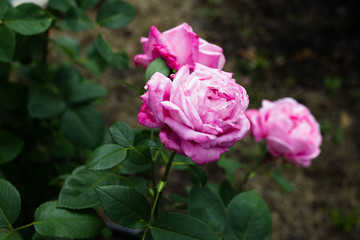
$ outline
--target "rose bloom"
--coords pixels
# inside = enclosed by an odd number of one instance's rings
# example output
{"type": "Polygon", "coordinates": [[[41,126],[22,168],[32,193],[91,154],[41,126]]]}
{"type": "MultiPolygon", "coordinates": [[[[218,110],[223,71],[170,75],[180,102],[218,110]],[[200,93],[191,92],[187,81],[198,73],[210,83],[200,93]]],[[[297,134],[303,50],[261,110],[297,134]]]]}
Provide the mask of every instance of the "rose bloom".
{"type": "Polygon", "coordinates": [[[161,128],[160,135],[161,142],[168,148],[180,154],[190,157],[195,163],[202,164],[218,160],[221,154],[227,151],[234,143],[243,138],[249,129],[250,123],[245,115],[249,100],[245,89],[236,83],[231,73],[227,73],[217,69],[210,68],[200,64],[196,64],[194,70],[191,74],[188,66],[183,66],[176,75],[173,82],[168,78],[160,73],[155,73],[148,82],[144,89],[148,89],[145,94],[141,96],[143,104],[138,115],[138,120],[140,124],[153,128],[161,128]]]}
{"type": "Polygon", "coordinates": [[[216,45],[209,43],[198,36],[186,22],[176,27],[168,30],[162,33],[154,26],[151,27],[148,39],[145,37],[140,38],[143,45],[143,54],[136,55],[133,60],[136,66],[139,64],[146,68],[154,59],[161,57],[165,60],[170,68],[178,70],[181,66],[188,65],[192,71],[196,63],[198,63],[214,68],[222,69],[225,63],[225,59],[222,48],[216,45]]]}
{"type": "Polygon", "coordinates": [[[249,119],[251,123],[250,133],[252,134],[257,142],[265,139],[269,153],[276,157],[283,156],[288,161],[296,166],[308,167],[311,163],[311,160],[317,157],[320,153],[320,147],[322,140],[319,124],[311,113],[308,108],[291,98],[284,98],[273,102],[266,100],[262,100],[262,106],[259,110],[251,109],[246,111],[246,115],[249,119]]]}

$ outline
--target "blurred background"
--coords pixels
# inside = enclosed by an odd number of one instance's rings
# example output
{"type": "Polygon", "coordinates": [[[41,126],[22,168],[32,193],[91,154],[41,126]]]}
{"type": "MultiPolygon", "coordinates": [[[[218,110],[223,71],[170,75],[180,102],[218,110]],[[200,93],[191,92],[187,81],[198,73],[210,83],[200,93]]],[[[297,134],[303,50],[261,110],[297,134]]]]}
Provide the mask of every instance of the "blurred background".
{"type": "MultiPolygon", "coordinates": [[[[356,240],[360,239],[360,160],[359,156],[360,134],[360,83],[359,79],[360,67],[360,37],[359,33],[360,19],[359,14],[360,2],[355,0],[330,0],[325,2],[318,0],[265,0],[261,1],[241,0],[133,0],[128,2],[135,7],[137,12],[135,19],[123,29],[109,31],[104,33],[111,44],[118,50],[125,49],[131,59],[137,54],[143,52],[139,37],[147,35],[152,24],[162,31],[172,28],[184,22],[188,23],[199,36],[222,47],[227,61],[223,70],[234,73],[236,81],[246,88],[250,97],[250,108],[260,108],[262,99],[276,100],[285,97],[291,97],[307,106],[320,123],[323,136],[322,153],[313,163],[311,167],[305,169],[286,166],[282,168],[282,173],[295,189],[289,192],[285,192],[266,176],[259,176],[249,182],[248,189],[257,189],[269,206],[273,220],[273,232],[272,239],[285,240],[334,240],[339,239],[356,240]]],[[[122,83],[120,79],[127,81],[140,88],[144,85],[144,69],[130,64],[130,70],[120,72],[109,69],[99,81],[108,88],[108,93],[100,110],[108,125],[115,121],[124,121],[134,127],[141,127],[135,120],[141,104],[138,94],[122,83]]],[[[244,140],[238,143],[232,156],[241,162],[249,158],[248,153],[254,143],[248,135],[244,140]]],[[[91,35],[77,35],[86,46],[91,35]]],[[[215,173],[210,178],[215,181],[220,174],[215,173]]]]}

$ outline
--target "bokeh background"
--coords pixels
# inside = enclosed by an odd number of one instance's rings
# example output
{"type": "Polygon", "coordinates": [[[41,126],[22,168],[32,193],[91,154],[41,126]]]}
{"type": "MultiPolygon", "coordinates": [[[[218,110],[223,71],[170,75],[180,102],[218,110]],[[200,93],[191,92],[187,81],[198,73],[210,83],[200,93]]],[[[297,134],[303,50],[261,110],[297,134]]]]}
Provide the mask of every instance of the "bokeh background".
{"type": "MultiPolygon", "coordinates": [[[[147,36],[151,25],[155,25],[161,32],[185,22],[192,26],[194,31],[202,38],[223,47],[227,61],[223,70],[234,73],[235,80],[247,89],[250,97],[250,108],[260,108],[262,99],[274,100],[285,97],[292,97],[307,106],[320,123],[323,136],[322,153],[313,163],[311,167],[304,169],[281,165],[283,176],[296,188],[291,192],[285,192],[273,181],[266,176],[258,176],[250,181],[247,189],[257,189],[269,206],[273,221],[273,232],[272,239],[285,240],[335,240],[339,239],[354,240],[360,239],[360,160],[359,156],[360,134],[360,83],[359,79],[360,67],[360,37],[359,33],[360,19],[360,2],[355,0],[331,0],[327,1],[313,0],[264,0],[260,1],[242,0],[132,0],[128,2],[136,8],[137,13],[134,21],[123,29],[104,32],[111,45],[118,50],[125,49],[130,58],[141,52],[142,48],[139,40],[141,36],[147,36]]],[[[124,121],[134,127],[141,127],[135,120],[141,104],[138,94],[122,83],[120,78],[140,88],[144,85],[144,69],[130,63],[130,70],[120,72],[109,69],[98,81],[107,87],[108,93],[100,109],[108,125],[115,121],[124,121]]],[[[248,136],[237,144],[231,156],[240,162],[247,161],[254,145],[253,140],[248,136]]],[[[210,174],[209,178],[214,181],[223,173],[214,164],[207,167],[210,174]]],[[[83,35],[75,35],[85,46],[93,37],[90,32],[83,35]]],[[[172,180],[173,186],[178,186],[187,181],[183,177],[175,175],[172,180]]]]}

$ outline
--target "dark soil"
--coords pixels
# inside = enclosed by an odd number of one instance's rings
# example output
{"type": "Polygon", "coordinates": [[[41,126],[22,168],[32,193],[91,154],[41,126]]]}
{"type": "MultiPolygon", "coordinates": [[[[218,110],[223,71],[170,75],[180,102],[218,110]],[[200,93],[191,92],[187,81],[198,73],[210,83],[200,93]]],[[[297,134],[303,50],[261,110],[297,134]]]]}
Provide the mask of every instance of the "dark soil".
{"type": "MultiPolygon", "coordinates": [[[[227,61],[224,70],[233,73],[236,80],[246,88],[250,97],[250,108],[260,108],[262,98],[274,100],[285,97],[292,97],[309,107],[311,111],[321,124],[323,135],[322,153],[309,168],[282,167],[283,174],[297,189],[289,194],[284,192],[266,176],[258,176],[251,180],[246,189],[257,189],[269,206],[273,221],[273,234],[271,239],[286,240],[332,240],[339,239],[356,240],[360,239],[360,176],[359,139],[360,129],[357,124],[360,120],[360,84],[359,79],[360,37],[358,29],[360,25],[360,2],[355,0],[342,1],[298,0],[289,1],[279,0],[252,1],[246,0],[167,0],[134,0],[129,2],[137,9],[136,18],[131,24],[122,29],[105,33],[112,45],[118,49],[125,48],[130,58],[143,51],[139,40],[141,36],[147,36],[151,25],[155,25],[162,32],[186,21],[204,39],[223,47],[227,61]]],[[[109,92],[100,110],[105,117],[107,124],[117,121],[124,121],[134,127],[140,127],[136,120],[141,102],[136,92],[122,84],[119,79],[127,81],[140,88],[144,85],[144,70],[140,67],[136,68],[131,64],[130,70],[119,73],[114,70],[107,71],[101,82],[108,88],[109,92]]],[[[250,137],[246,137],[243,141],[239,142],[234,156],[240,161],[247,161],[247,151],[254,143],[250,137]]],[[[184,181],[175,174],[171,178],[174,186],[182,185],[184,181]]],[[[208,176],[214,181],[222,175],[222,171],[218,170],[208,176]]],[[[214,171],[216,163],[207,168],[214,171]]]]}

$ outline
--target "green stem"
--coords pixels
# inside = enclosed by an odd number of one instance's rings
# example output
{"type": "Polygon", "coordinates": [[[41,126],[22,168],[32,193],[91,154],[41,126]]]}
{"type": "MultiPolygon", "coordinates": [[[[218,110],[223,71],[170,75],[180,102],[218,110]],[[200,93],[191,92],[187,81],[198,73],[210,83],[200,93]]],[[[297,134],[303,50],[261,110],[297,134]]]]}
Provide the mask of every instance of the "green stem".
{"type": "Polygon", "coordinates": [[[151,226],[150,225],[151,221],[153,217],[157,218],[159,205],[159,199],[161,199],[162,192],[166,185],[168,176],[172,165],[172,163],[176,154],[173,152],[171,152],[170,156],[169,156],[164,174],[161,181],[159,183],[157,187],[156,195],[154,201],[152,208],[150,219],[144,232],[142,239],[143,240],[145,239],[147,232],[151,226]]]}
{"type": "Polygon", "coordinates": [[[11,231],[17,231],[31,226],[35,225],[35,222],[31,222],[33,223],[30,223],[26,225],[16,228],[15,228],[11,231]]]}

